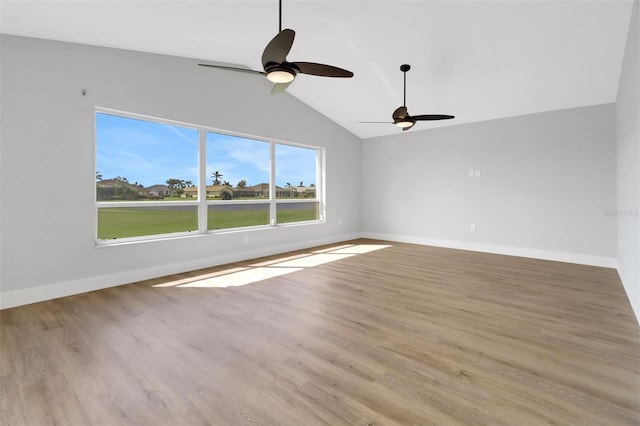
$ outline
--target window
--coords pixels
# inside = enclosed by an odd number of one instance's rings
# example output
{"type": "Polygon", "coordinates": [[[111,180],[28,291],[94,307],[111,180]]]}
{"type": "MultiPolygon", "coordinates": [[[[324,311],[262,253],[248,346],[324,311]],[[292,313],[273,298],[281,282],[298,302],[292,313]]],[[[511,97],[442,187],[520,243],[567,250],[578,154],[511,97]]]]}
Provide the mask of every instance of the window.
{"type": "Polygon", "coordinates": [[[278,223],[285,223],[312,220],[318,220],[320,216],[320,204],[317,200],[316,182],[318,177],[317,171],[318,151],[313,149],[280,144],[275,144],[275,150],[276,200],[276,217],[278,223]]]}
{"type": "Polygon", "coordinates": [[[96,199],[98,203],[98,240],[105,240],[173,233],[194,232],[198,230],[198,203],[184,197],[185,189],[197,181],[198,157],[198,131],[192,128],[101,113],[96,113],[96,199]]]}
{"type": "Polygon", "coordinates": [[[206,174],[212,185],[207,187],[208,221],[208,230],[251,226],[268,225],[270,221],[270,142],[255,140],[211,132],[206,133],[206,149],[207,153],[206,174]]]}
{"type": "Polygon", "coordinates": [[[319,185],[321,178],[323,152],[321,148],[305,147],[262,139],[226,134],[206,128],[106,110],[98,110],[95,117],[97,238],[100,243],[124,239],[147,239],[192,233],[197,234],[240,228],[273,226],[298,222],[319,221],[323,219],[319,185]]]}

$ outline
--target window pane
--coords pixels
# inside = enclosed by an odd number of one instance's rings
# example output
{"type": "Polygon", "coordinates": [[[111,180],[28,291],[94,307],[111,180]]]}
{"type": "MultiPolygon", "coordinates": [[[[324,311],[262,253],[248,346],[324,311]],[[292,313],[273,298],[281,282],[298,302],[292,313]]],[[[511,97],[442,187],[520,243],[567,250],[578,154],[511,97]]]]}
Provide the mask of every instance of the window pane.
{"type": "Polygon", "coordinates": [[[103,240],[160,234],[194,231],[198,230],[197,211],[197,206],[159,206],[102,208],[98,208],[98,238],[103,240]]]}
{"type": "Polygon", "coordinates": [[[315,220],[319,220],[319,202],[314,201],[310,202],[298,203],[288,202],[281,202],[276,205],[276,217],[277,223],[285,223],[315,220]]]}
{"type": "Polygon", "coordinates": [[[276,144],[276,198],[316,198],[316,157],[317,151],[314,149],[304,148],[279,144],[276,144]]]}
{"type": "Polygon", "coordinates": [[[206,150],[207,200],[218,200],[269,199],[270,158],[268,142],[209,132],[206,136],[206,150]]]}
{"type": "Polygon", "coordinates": [[[269,225],[269,204],[246,204],[208,204],[208,230],[234,228],[248,226],[269,225]]]}
{"type": "Polygon", "coordinates": [[[98,201],[139,200],[186,200],[189,195],[188,191],[197,183],[197,164],[198,143],[197,130],[183,127],[158,123],[101,113],[96,113],[96,193],[98,201]]]}

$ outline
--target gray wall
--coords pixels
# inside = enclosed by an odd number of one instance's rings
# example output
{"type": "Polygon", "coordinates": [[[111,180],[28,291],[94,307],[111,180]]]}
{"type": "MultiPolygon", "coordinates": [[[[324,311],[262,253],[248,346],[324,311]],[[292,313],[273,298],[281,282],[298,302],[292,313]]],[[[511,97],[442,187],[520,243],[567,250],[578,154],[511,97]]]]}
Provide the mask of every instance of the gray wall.
{"type": "Polygon", "coordinates": [[[359,233],[359,199],[355,197],[360,187],[360,140],[288,94],[270,96],[270,84],[264,79],[246,74],[196,67],[197,60],[2,35],[1,96],[1,237],[0,305],[5,306],[77,292],[200,267],[354,237],[359,233]],[[94,161],[94,105],[292,142],[326,147],[326,167],[327,223],[165,240],[95,248],[94,161]],[[88,90],[88,97],[80,96],[83,88],[88,90]],[[243,235],[249,235],[248,243],[244,243],[243,235]]]}
{"type": "Polygon", "coordinates": [[[636,314],[636,318],[640,319],[640,173],[640,87],[639,83],[640,75],[640,9],[636,1],[633,10],[617,98],[617,196],[618,250],[617,254],[619,266],[619,272],[629,298],[636,314]]]}
{"type": "Polygon", "coordinates": [[[550,112],[471,124],[419,131],[420,123],[411,132],[364,140],[362,147],[362,228],[366,235],[438,245],[610,266],[615,266],[615,219],[608,213],[616,206],[615,105],[609,104],[590,107],[550,112]],[[469,177],[469,170],[480,170],[480,177],[469,177]],[[476,231],[471,231],[470,224],[476,224],[476,231]]]}

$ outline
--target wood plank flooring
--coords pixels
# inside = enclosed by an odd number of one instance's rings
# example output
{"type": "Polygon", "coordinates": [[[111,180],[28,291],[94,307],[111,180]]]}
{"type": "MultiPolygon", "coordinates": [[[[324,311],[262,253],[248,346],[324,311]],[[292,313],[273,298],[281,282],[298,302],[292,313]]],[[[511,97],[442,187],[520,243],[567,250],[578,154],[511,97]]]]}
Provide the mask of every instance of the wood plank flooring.
{"type": "Polygon", "coordinates": [[[380,241],[359,240],[193,272],[0,311],[0,425],[384,425],[388,424],[449,425],[640,425],[640,330],[615,270],[610,269],[380,241]]]}

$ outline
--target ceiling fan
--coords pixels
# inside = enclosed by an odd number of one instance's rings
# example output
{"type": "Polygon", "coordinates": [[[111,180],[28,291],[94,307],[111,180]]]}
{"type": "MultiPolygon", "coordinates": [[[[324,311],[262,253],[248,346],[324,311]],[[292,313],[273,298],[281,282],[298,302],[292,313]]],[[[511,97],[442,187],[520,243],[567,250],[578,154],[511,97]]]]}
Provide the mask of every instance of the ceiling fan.
{"type": "Polygon", "coordinates": [[[199,66],[217,68],[248,73],[264,75],[272,82],[275,83],[271,92],[272,95],[282,92],[293,82],[297,74],[304,74],[327,77],[335,77],[348,78],[353,77],[353,73],[347,70],[333,66],[323,64],[308,62],[288,62],[286,58],[293,44],[295,36],[295,32],[290,29],[286,29],[282,30],[282,0],[279,0],[279,32],[267,45],[263,51],[262,58],[263,71],[208,64],[198,64],[199,66]]]}
{"type": "Polygon", "coordinates": [[[434,114],[418,115],[413,116],[409,115],[406,105],[406,74],[410,69],[410,65],[404,64],[399,67],[404,75],[404,94],[403,105],[397,108],[392,114],[393,122],[359,122],[362,123],[385,123],[387,124],[392,123],[400,127],[404,131],[408,130],[415,125],[417,121],[427,121],[451,119],[456,118],[451,115],[434,114]]]}

